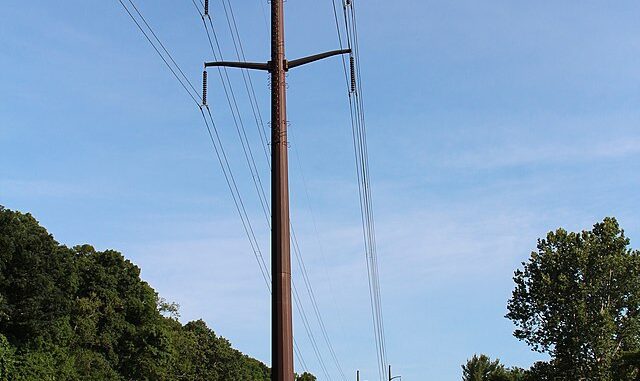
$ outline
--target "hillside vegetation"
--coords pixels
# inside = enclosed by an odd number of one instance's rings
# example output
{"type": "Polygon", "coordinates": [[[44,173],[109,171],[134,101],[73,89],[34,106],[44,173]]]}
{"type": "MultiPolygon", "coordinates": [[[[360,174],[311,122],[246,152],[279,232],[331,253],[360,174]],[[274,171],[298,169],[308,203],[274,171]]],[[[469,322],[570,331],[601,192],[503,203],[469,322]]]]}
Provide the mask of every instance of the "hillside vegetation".
{"type": "MultiPolygon", "coordinates": [[[[12,211],[0,206],[0,381],[83,380],[107,381],[142,380],[270,381],[270,370],[266,365],[235,350],[225,338],[217,335],[201,320],[181,324],[177,319],[177,306],[162,300],[150,285],[140,279],[140,269],[118,252],[112,250],[98,251],[88,244],[70,248],[60,244],[31,215],[12,211]]],[[[314,381],[315,377],[305,373],[297,380],[314,381]]]]}

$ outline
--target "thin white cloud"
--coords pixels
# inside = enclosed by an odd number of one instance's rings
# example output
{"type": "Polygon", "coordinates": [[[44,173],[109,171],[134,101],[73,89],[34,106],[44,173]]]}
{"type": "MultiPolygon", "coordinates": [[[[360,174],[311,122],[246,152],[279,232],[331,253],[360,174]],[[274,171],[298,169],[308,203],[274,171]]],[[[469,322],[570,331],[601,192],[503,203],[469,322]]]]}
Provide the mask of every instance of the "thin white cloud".
{"type": "Polygon", "coordinates": [[[551,143],[545,142],[535,142],[528,144],[509,144],[486,147],[482,150],[468,151],[446,161],[446,165],[468,169],[473,168],[502,168],[541,164],[568,163],[582,163],[587,161],[617,159],[640,155],[640,137],[633,137],[602,141],[585,141],[579,142],[565,140],[551,143]]]}
{"type": "Polygon", "coordinates": [[[89,186],[84,186],[75,182],[62,182],[43,180],[18,180],[6,179],[0,181],[0,194],[4,197],[13,197],[17,196],[24,197],[48,197],[63,198],[82,197],[97,194],[93,192],[98,190],[89,186]]]}

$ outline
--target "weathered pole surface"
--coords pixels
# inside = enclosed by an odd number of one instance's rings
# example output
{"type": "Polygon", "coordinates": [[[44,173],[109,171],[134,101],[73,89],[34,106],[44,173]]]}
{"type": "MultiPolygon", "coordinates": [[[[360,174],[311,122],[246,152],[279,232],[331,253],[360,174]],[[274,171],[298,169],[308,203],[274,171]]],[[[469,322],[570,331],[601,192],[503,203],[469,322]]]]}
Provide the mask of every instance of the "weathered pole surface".
{"type": "Polygon", "coordinates": [[[272,165],[271,193],[272,201],[272,335],[272,381],[294,381],[292,314],[291,281],[290,237],[288,170],[288,151],[286,105],[286,63],[284,44],[284,7],[283,0],[271,0],[272,34],[272,55],[270,64],[272,93],[271,145],[272,165]]]}

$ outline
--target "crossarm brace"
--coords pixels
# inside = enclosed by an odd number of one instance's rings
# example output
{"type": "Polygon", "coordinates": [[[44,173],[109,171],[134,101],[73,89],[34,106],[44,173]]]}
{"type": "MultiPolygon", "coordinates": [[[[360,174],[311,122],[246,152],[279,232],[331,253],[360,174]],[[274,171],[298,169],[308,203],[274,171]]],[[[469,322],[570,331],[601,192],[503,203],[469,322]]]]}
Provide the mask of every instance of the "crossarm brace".
{"type": "MultiPolygon", "coordinates": [[[[226,67],[250,69],[258,70],[271,71],[272,66],[271,62],[264,63],[248,62],[240,62],[221,61],[217,62],[206,62],[204,67],[226,67]]],[[[336,50],[306,57],[290,61],[287,62],[285,66],[286,70],[300,66],[330,57],[343,54],[350,54],[352,49],[344,49],[342,50],[336,50]]]]}
{"type": "Polygon", "coordinates": [[[206,62],[204,67],[227,67],[240,68],[260,70],[269,71],[271,66],[267,63],[243,62],[234,62],[222,61],[220,62],[206,62]]]}
{"type": "Polygon", "coordinates": [[[288,62],[288,68],[290,69],[306,64],[330,57],[343,54],[347,54],[351,53],[351,49],[344,49],[342,50],[336,50],[306,57],[294,60],[288,62]]]}

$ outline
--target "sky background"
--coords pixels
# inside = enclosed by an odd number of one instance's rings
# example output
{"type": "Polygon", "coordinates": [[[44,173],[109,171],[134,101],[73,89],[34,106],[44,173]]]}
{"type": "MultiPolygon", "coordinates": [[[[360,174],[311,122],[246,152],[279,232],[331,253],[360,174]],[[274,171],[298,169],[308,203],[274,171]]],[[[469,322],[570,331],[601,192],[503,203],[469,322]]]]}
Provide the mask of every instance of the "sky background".
{"type": "MultiPolygon", "coordinates": [[[[370,165],[377,228],[388,358],[404,380],[460,380],[460,365],[475,353],[485,353],[522,368],[543,357],[512,337],[513,325],[503,317],[513,285],[512,273],[535,247],[537,238],[558,227],[574,230],[586,229],[607,216],[617,216],[635,248],[640,247],[640,29],[638,1],[488,1],[373,0],[357,2],[362,72],[368,126],[370,165]]],[[[60,2],[7,0],[0,9],[0,205],[31,213],[64,245],[90,243],[99,249],[116,248],[142,268],[142,275],[164,298],[181,304],[182,322],[200,318],[244,352],[268,363],[270,356],[270,299],[242,229],[198,111],[116,0],[95,2],[72,0],[60,2]]],[[[289,72],[289,100],[292,219],[331,340],[345,372],[355,380],[355,369],[361,369],[364,380],[377,380],[374,346],[344,74],[337,58],[289,72]]],[[[201,21],[190,1],[140,0],[136,3],[198,89],[203,61],[212,59],[201,21]]],[[[338,47],[330,0],[286,2],[288,55],[290,59],[338,47]]],[[[264,253],[268,253],[268,232],[219,81],[211,74],[210,103],[264,253]]],[[[232,2],[247,59],[268,60],[267,0],[240,0],[232,2]]],[[[245,123],[265,185],[269,175],[239,72],[231,73],[245,123]]],[[[229,31],[219,0],[212,1],[213,21],[228,59],[233,58],[229,31]]],[[[310,371],[322,376],[306,334],[296,316],[296,337],[310,371]]],[[[257,72],[253,78],[263,117],[269,116],[267,75],[257,72]]],[[[339,379],[314,319],[310,317],[323,356],[334,380],[339,379]]],[[[304,295],[305,309],[312,316],[312,308],[304,295]]],[[[294,261],[294,279],[300,279],[294,261]]]]}

